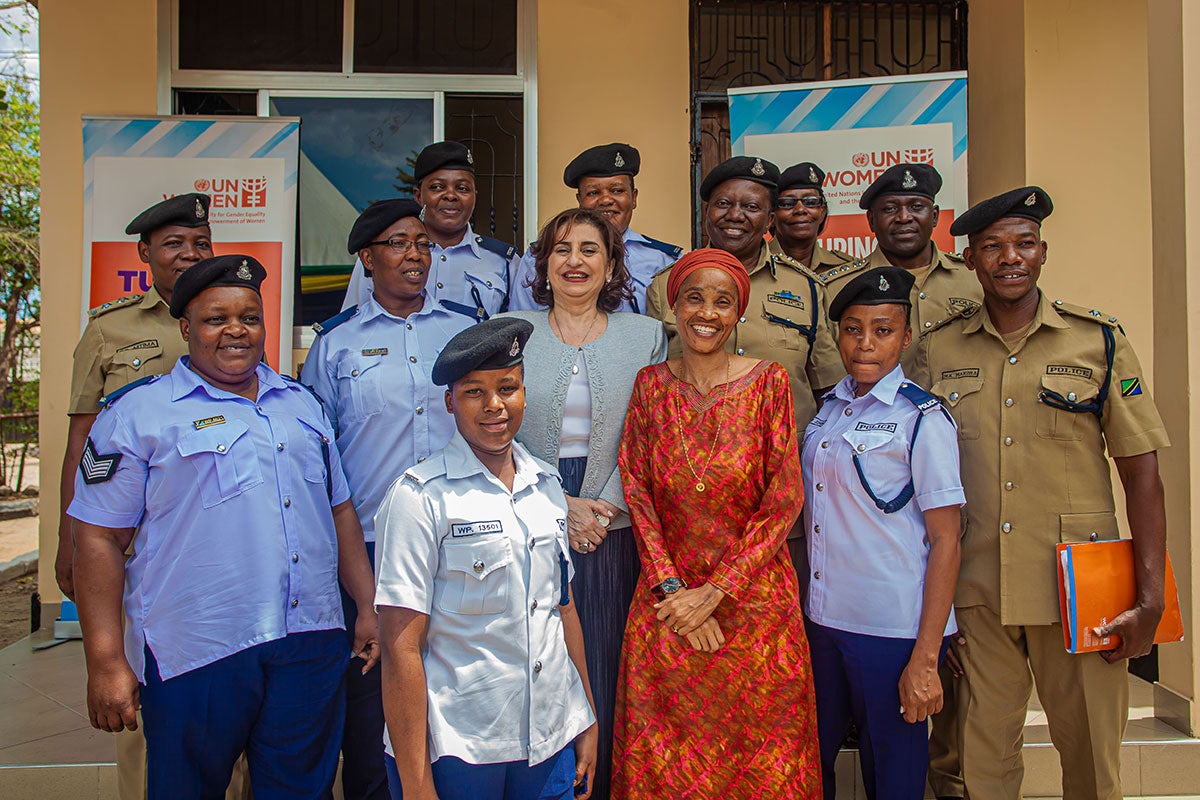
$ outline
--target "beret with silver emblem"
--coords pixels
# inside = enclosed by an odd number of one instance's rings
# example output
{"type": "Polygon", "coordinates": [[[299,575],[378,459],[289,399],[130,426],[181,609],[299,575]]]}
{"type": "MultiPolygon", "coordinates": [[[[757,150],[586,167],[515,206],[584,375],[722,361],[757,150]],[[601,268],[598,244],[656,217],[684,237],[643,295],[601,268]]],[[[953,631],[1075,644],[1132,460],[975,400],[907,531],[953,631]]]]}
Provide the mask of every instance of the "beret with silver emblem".
{"type": "Polygon", "coordinates": [[[565,167],[563,180],[568,187],[578,189],[581,180],[586,177],[609,177],[619,175],[638,175],[640,168],[640,152],[628,143],[612,143],[589,148],[577,156],[565,167]]]}
{"type": "Polygon", "coordinates": [[[869,209],[873,200],[880,196],[894,194],[923,196],[933,201],[943,184],[943,179],[936,169],[928,164],[904,163],[893,166],[886,170],[864,191],[859,204],[861,209],[869,209]]]}
{"type": "Polygon", "coordinates": [[[503,317],[497,317],[479,323],[456,334],[446,345],[436,360],[431,375],[433,384],[448,387],[472,371],[506,369],[522,363],[524,348],[534,329],[532,324],[522,319],[503,317]]]}
{"type": "Polygon", "coordinates": [[[826,174],[820,167],[810,162],[802,162],[785,169],[779,179],[779,191],[782,192],[790,189],[811,188],[821,191],[826,174]]]}
{"type": "Polygon", "coordinates": [[[378,201],[372,204],[359,215],[352,228],[348,238],[348,253],[354,254],[366,247],[384,231],[401,219],[408,217],[420,217],[422,207],[414,200],[405,198],[378,201]]]}
{"type": "Polygon", "coordinates": [[[954,221],[949,230],[953,236],[970,235],[980,232],[999,219],[1010,217],[1029,219],[1039,224],[1053,212],[1053,205],[1049,195],[1040,186],[1026,186],[1006,192],[983,201],[970,208],[954,221]]]}
{"type": "Polygon", "coordinates": [[[415,181],[419,182],[433,172],[444,169],[463,170],[474,173],[474,159],[469,149],[463,144],[453,141],[443,141],[428,145],[419,153],[415,161],[414,172],[415,181]]]}
{"type": "Polygon", "coordinates": [[[128,235],[140,234],[144,237],[163,226],[172,225],[193,228],[209,225],[209,208],[211,201],[210,195],[199,193],[187,193],[170,198],[145,209],[128,224],[124,232],[128,235]]]}
{"type": "Polygon", "coordinates": [[[778,190],[780,172],[777,166],[771,162],[761,158],[752,156],[738,156],[729,159],[714,167],[703,180],[700,189],[701,200],[708,201],[713,190],[723,182],[733,179],[744,179],[759,183],[773,190],[778,190]]]}
{"type": "Polygon", "coordinates": [[[201,260],[180,275],[173,289],[169,308],[171,316],[177,319],[182,317],[190,301],[203,291],[211,287],[230,286],[248,288],[261,296],[260,287],[267,274],[265,268],[253,257],[245,255],[224,255],[201,260]]]}
{"type": "Polygon", "coordinates": [[[884,266],[862,272],[846,283],[831,303],[829,309],[829,318],[834,321],[838,321],[848,307],[855,305],[871,305],[898,304],[911,306],[910,293],[915,281],[914,277],[908,270],[891,266],[884,266]]]}

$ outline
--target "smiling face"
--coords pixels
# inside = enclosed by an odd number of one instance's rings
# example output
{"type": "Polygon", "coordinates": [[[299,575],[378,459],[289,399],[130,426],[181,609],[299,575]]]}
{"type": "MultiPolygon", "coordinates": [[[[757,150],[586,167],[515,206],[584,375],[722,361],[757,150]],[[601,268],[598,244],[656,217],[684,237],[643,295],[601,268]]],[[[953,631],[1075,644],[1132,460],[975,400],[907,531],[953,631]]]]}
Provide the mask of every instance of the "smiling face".
{"type": "Polygon", "coordinates": [[[838,348],[846,370],[857,383],[857,396],[862,396],[871,390],[877,382],[890,373],[899,364],[902,352],[911,345],[912,332],[907,319],[908,307],[895,303],[875,305],[851,305],[845,309],[838,324],[838,348]]]}
{"type": "Polygon", "coordinates": [[[781,192],[777,200],[775,212],[774,230],[780,245],[786,252],[794,248],[803,248],[813,243],[821,229],[828,214],[827,207],[822,200],[820,205],[811,208],[804,205],[802,201],[806,198],[814,198],[821,200],[821,193],[815,188],[796,188],[781,192]],[[796,201],[793,208],[780,208],[780,200],[786,206],[794,200],[796,201]]]}
{"type": "Polygon", "coordinates": [[[732,276],[718,268],[706,267],[697,270],[686,278],[680,288],[673,307],[680,341],[685,349],[704,354],[721,351],[738,321],[738,287],[732,276]]]}
{"type": "Polygon", "coordinates": [[[476,186],[474,174],[466,170],[442,169],[427,175],[414,191],[414,199],[425,207],[424,224],[437,236],[452,237],[462,233],[466,228],[474,211],[476,199],[476,186]]]}
{"type": "Polygon", "coordinates": [[[866,215],[870,228],[876,235],[880,249],[889,257],[895,266],[907,266],[894,262],[901,260],[918,259],[927,254],[933,230],[937,223],[939,211],[938,207],[926,197],[918,195],[885,194],[874,199],[866,215]]]}
{"type": "Polygon", "coordinates": [[[580,181],[576,196],[579,207],[595,210],[603,215],[622,233],[629,227],[634,210],[637,205],[637,191],[633,185],[633,179],[629,174],[604,177],[584,177],[580,181]]]}
{"type": "Polygon", "coordinates": [[[266,335],[261,297],[251,289],[237,286],[215,286],[202,291],[189,302],[180,321],[181,334],[188,345],[191,367],[209,383],[219,388],[235,393],[252,379],[264,353],[266,335]]]}
{"type": "Polygon", "coordinates": [[[1045,262],[1048,248],[1040,235],[1040,226],[1034,221],[1022,218],[1008,217],[998,220],[983,230],[970,236],[970,245],[962,251],[967,266],[974,271],[982,287],[986,300],[994,304],[1015,305],[1036,295],[1041,269],[1045,262]]]}
{"type": "Polygon", "coordinates": [[[556,303],[568,298],[595,305],[605,284],[612,278],[614,265],[606,249],[601,231],[593,225],[581,223],[563,225],[556,233],[555,240],[547,261],[547,278],[556,303]]]}
{"type": "Polygon", "coordinates": [[[523,381],[523,366],[519,364],[509,368],[473,371],[456,381],[445,392],[446,411],[454,415],[457,429],[470,446],[480,457],[502,455],[507,451],[521,426],[525,407],[525,389],[523,381]]]}
{"type": "Polygon", "coordinates": [[[725,250],[736,257],[749,267],[756,262],[763,238],[774,218],[771,208],[771,192],[766,186],[746,179],[735,178],[723,182],[713,189],[705,209],[705,228],[712,247],[725,250]]]}
{"type": "Polygon", "coordinates": [[[137,246],[140,259],[150,267],[153,283],[160,295],[169,303],[176,279],[188,268],[201,260],[213,257],[210,228],[206,225],[191,227],[168,225],[152,231],[145,241],[139,241],[137,246]]]}
{"type": "MultiPolygon", "coordinates": [[[[426,284],[431,262],[431,253],[413,245],[400,255],[389,244],[375,244],[361,250],[359,254],[365,268],[369,270],[374,280],[374,292],[379,304],[388,309],[423,304],[421,293],[426,284]]],[[[376,241],[398,240],[408,242],[428,242],[429,238],[420,220],[415,217],[406,217],[392,224],[377,237],[376,241]]]]}

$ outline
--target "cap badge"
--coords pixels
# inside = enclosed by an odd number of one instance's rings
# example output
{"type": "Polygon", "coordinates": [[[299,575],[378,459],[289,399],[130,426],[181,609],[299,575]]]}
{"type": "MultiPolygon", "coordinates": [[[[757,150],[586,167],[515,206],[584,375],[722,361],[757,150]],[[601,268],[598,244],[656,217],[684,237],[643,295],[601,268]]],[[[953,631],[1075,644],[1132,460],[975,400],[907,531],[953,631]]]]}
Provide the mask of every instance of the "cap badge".
{"type": "Polygon", "coordinates": [[[614,160],[614,167],[620,168],[625,166],[626,162],[619,151],[617,151],[614,160]]]}
{"type": "Polygon", "coordinates": [[[760,158],[756,158],[754,164],[750,170],[751,173],[758,177],[765,175],[765,169],[760,158]]]}
{"type": "Polygon", "coordinates": [[[243,260],[236,273],[236,276],[240,279],[246,281],[251,281],[253,277],[252,273],[248,265],[248,261],[243,260]]]}
{"type": "Polygon", "coordinates": [[[1028,196],[1024,202],[1024,205],[1029,206],[1034,206],[1037,202],[1037,193],[1033,192],[1028,196]]]}
{"type": "Polygon", "coordinates": [[[890,287],[889,283],[884,276],[880,275],[878,287],[880,291],[886,292],[890,287]]]}
{"type": "Polygon", "coordinates": [[[473,155],[469,149],[467,149],[466,159],[468,164],[474,165],[473,155]]]}
{"type": "Polygon", "coordinates": [[[517,356],[520,352],[520,345],[517,337],[514,337],[512,345],[509,351],[509,356],[513,357],[517,356]]]}
{"type": "Polygon", "coordinates": [[[196,219],[204,219],[206,212],[201,202],[198,198],[195,202],[195,207],[194,211],[196,219]]]}
{"type": "Polygon", "coordinates": [[[818,182],[818,178],[816,172],[814,168],[810,166],[809,173],[809,181],[815,184],[818,182]]]}
{"type": "Polygon", "coordinates": [[[911,189],[916,188],[917,182],[910,170],[905,170],[901,185],[905,189],[911,189]]]}

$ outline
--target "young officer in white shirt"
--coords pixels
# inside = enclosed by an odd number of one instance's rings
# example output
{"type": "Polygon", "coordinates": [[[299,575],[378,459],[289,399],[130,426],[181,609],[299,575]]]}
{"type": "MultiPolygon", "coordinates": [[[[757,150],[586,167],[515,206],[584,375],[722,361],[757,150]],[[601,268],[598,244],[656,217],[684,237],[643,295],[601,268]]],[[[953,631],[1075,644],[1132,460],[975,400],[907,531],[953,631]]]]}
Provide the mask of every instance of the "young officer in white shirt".
{"type": "Polygon", "coordinates": [[[906,379],[899,359],[913,339],[909,319],[913,278],[904,268],[884,267],[868,270],[847,283],[831,303],[829,317],[838,323],[838,347],[848,373],[825,398],[822,408],[807,428],[802,453],[806,503],[803,514],[809,551],[810,583],[804,606],[812,659],[820,747],[826,800],[835,797],[834,761],[852,720],[857,725],[862,776],[868,795],[876,800],[923,798],[928,760],[926,719],[943,704],[938,663],[956,626],[951,608],[959,564],[960,508],[965,501],[960,479],[956,427],[937,399],[906,379]]]}
{"type": "Polygon", "coordinates": [[[457,431],[445,449],[406,471],[390,489],[376,517],[378,606],[385,652],[383,686],[392,797],[408,800],[501,800],[505,798],[567,799],[586,796],[595,765],[597,741],[580,626],[568,585],[572,576],[566,529],[567,504],[556,472],[513,440],[525,415],[522,351],[534,327],[523,319],[492,319],[456,334],[440,354],[431,373],[434,384],[446,386],[445,407],[454,415],[457,431]]]}

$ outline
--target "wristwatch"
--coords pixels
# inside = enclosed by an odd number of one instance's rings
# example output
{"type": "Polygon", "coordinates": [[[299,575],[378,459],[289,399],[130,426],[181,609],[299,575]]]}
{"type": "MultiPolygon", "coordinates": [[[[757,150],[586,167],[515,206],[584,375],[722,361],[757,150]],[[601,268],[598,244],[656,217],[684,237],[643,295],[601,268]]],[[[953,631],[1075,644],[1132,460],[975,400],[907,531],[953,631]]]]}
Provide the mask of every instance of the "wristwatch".
{"type": "Polygon", "coordinates": [[[666,579],[657,586],[652,589],[652,593],[659,601],[663,600],[668,596],[674,594],[683,588],[687,588],[687,584],[677,577],[672,576],[666,579]]]}

